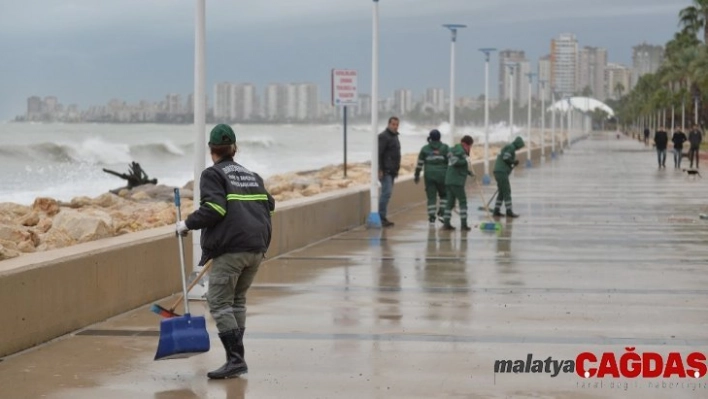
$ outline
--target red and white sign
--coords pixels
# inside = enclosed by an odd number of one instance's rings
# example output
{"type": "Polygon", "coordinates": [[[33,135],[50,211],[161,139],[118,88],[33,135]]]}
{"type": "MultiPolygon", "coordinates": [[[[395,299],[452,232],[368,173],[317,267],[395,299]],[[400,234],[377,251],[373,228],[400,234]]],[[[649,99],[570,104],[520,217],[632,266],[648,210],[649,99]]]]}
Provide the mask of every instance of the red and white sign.
{"type": "Polygon", "coordinates": [[[357,70],[332,69],[332,106],[347,106],[358,105],[357,78],[357,70]]]}

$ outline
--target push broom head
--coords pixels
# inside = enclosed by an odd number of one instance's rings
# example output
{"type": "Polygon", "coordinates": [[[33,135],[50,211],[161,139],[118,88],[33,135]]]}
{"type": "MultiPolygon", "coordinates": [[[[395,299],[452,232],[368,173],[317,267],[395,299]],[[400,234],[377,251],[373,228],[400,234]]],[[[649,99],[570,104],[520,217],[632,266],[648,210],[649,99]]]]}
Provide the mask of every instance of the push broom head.
{"type": "Polygon", "coordinates": [[[166,318],[179,317],[180,315],[161,306],[157,304],[153,304],[150,309],[152,312],[157,314],[164,318],[166,318]]]}
{"type": "Polygon", "coordinates": [[[496,222],[481,222],[479,226],[480,230],[487,231],[500,231],[502,227],[500,223],[496,222]]]}

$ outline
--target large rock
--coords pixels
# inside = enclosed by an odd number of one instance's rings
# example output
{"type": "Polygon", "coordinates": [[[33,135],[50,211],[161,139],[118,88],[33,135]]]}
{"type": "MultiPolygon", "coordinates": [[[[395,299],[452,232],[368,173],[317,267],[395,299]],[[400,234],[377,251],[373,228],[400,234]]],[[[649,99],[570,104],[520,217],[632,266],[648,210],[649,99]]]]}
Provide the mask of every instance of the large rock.
{"type": "Polygon", "coordinates": [[[35,211],[31,211],[31,212],[17,219],[16,222],[17,223],[24,226],[35,226],[39,223],[40,219],[39,214],[35,211]]]}
{"type": "Polygon", "coordinates": [[[37,198],[34,202],[32,208],[36,211],[44,213],[49,216],[53,216],[60,212],[59,203],[55,200],[50,198],[37,198]]]}
{"type": "Polygon", "coordinates": [[[9,259],[16,257],[20,255],[19,251],[7,248],[0,244],[0,260],[4,260],[9,259]]]}
{"type": "Polygon", "coordinates": [[[44,251],[54,249],[61,248],[69,246],[76,244],[76,240],[73,239],[65,230],[61,229],[51,229],[46,233],[40,235],[40,245],[35,248],[39,251],[44,251]]]}
{"type": "Polygon", "coordinates": [[[97,206],[101,207],[106,208],[113,206],[117,204],[121,201],[121,198],[116,195],[112,193],[105,193],[96,198],[91,201],[91,204],[97,206]]]}
{"type": "Polygon", "coordinates": [[[0,203],[0,214],[5,214],[12,215],[13,220],[15,217],[22,216],[31,212],[32,209],[30,207],[14,203],[8,203],[0,203]]]}
{"type": "Polygon", "coordinates": [[[71,200],[70,205],[73,208],[81,208],[89,205],[92,203],[92,199],[86,196],[79,196],[81,197],[76,197],[71,200]]]}
{"type": "Polygon", "coordinates": [[[111,217],[105,212],[97,210],[86,210],[82,212],[70,209],[63,209],[54,219],[51,231],[57,229],[63,230],[74,240],[78,242],[85,242],[112,236],[113,234],[113,223],[111,217]]]}

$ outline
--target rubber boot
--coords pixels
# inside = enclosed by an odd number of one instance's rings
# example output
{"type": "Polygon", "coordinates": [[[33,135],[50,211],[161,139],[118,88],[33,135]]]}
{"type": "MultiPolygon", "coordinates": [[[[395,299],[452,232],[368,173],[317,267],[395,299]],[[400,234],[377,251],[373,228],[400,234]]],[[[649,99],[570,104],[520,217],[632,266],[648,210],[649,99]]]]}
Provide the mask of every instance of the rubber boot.
{"type": "Polygon", "coordinates": [[[240,331],[237,329],[218,334],[224,347],[227,357],[226,363],[220,368],[211,372],[207,373],[208,378],[213,379],[225,379],[239,376],[248,372],[248,368],[243,358],[239,354],[240,331]]]}
{"type": "Polygon", "coordinates": [[[471,229],[467,224],[466,220],[463,220],[461,223],[460,231],[471,231],[471,229]]]}
{"type": "Polygon", "coordinates": [[[507,217],[514,218],[518,218],[520,215],[513,213],[513,211],[511,210],[507,210],[506,215],[507,217]]]}
{"type": "Polygon", "coordinates": [[[500,212],[500,208],[495,208],[492,215],[494,217],[501,217],[504,215],[500,212]]]}
{"type": "Polygon", "coordinates": [[[243,338],[245,333],[245,327],[244,327],[240,329],[239,328],[238,339],[237,348],[237,352],[245,362],[245,350],[243,342],[243,338]]]}

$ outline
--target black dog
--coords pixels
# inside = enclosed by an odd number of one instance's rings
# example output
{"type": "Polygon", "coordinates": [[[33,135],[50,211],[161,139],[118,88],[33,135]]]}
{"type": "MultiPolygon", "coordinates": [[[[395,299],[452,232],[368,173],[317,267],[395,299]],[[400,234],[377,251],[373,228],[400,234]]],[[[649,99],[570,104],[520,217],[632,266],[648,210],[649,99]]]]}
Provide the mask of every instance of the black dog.
{"type": "Polygon", "coordinates": [[[682,169],[683,172],[687,173],[687,174],[695,179],[696,175],[702,178],[702,177],[697,169],[682,169]]]}

